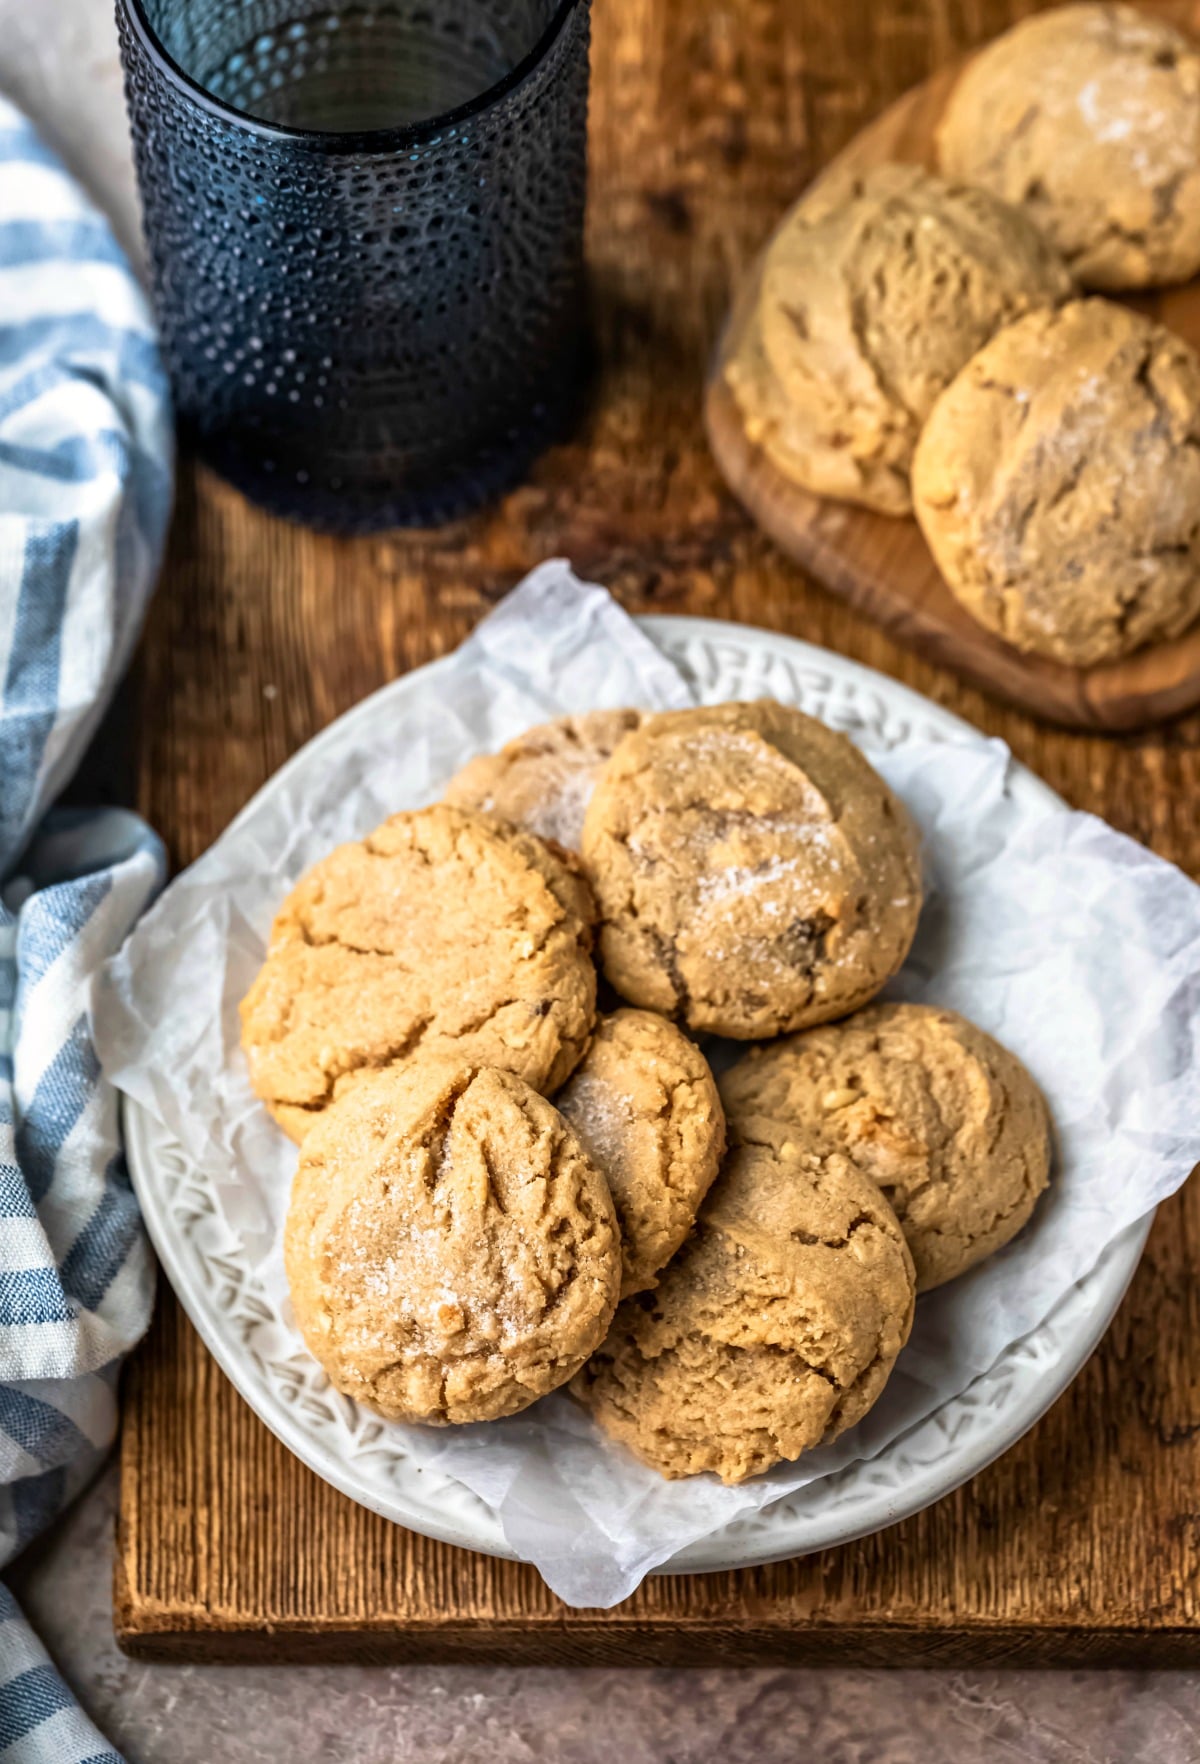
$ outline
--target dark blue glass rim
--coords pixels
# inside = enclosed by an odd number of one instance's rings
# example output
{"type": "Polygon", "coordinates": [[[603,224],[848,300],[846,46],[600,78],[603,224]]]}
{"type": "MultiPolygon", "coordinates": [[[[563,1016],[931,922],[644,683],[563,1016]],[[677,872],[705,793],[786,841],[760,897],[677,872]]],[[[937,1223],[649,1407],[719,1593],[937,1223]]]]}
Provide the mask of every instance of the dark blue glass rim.
{"type": "Polygon", "coordinates": [[[142,0],[117,0],[121,10],[153,64],[192,103],[222,121],[245,132],[331,155],[385,153],[433,144],[441,135],[483,114],[528,82],[553,48],[572,14],[588,6],[591,0],[561,0],[544,33],[514,69],[475,98],[455,108],[410,126],[353,132],[313,130],[272,124],[213,97],[174,60],[149,22],[142,0]]]}

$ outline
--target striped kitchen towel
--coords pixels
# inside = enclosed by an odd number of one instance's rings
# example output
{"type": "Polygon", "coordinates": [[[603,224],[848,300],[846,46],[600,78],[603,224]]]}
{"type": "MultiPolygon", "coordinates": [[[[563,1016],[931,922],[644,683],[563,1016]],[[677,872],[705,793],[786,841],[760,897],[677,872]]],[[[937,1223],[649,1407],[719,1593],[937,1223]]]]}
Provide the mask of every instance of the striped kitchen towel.
{"type": "MultiPolygon", "coordinates": [[[[120,944],[164,878],[164,857],[158,839],[131,813],[48,808],[69,778],[130,656],[161,555],[171,494],[171,430],[167,389],[146,304],[107,224],[21,115],[0,98],[0,1568],[46,1526],[94,1471],[113,1439],[118,1362],[147,1327],[154,1273],[123,1162],[116,1096],[99,1075],[85,1007],[91,974],[120,944]]],[[[115,1760],[115,1756],[73,1701],[9,1595],[0,1588],[0,1762],[115,1760]]]]}

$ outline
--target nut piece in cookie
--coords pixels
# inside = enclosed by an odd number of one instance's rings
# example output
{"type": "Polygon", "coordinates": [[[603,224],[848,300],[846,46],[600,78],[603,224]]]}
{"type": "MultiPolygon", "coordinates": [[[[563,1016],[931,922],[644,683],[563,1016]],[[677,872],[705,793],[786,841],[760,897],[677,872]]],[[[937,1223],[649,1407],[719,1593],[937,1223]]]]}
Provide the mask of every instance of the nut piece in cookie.
{"type": "Polygon", "coordinates": [[[766,1037],[837,1017],[868,1001],[901,965],[911,945],[922,900],[916,835],[904,808],[848,738],[794,709],[766,699],[667,713],[652,718],[622,742],[600,779],[584,825],[583,859],[601,908],[601,954],[608,979],[624,999],[683,1021],[689,1028],[744,1039],[766,1037]]]}
{"type": "Polygon", "coordinates": [[[300,1141],[319,1113],[366,1072],[396,1065],[419,1053],[448,1053],[515,1072],[538,1090],[553,1091],[569,1076],[585,1047],[594,1017],[596,979],[591,954],[594,905],[586,882],[540,840],[492,819],[440,804],[392,817],[360,842],[341,846],[310,869],[283,904],[272,928],[267,959],[241,1006],[243,1041],[254,1089],[288,1133],[300,1141]]]}
{"type": "Polygon", "coordinates": [[[1113,661],[1148,643],[1180,635],[1200,614],[1200,356],[1163,326],[1112,302],[1092,298],[1022,319],[992,338],[939,399],[921,436],[912,474],[916,514],[946,583],[972,616],[1013,645],[1078,667],[1113,661]]]}
{"type": "Polygon", "coordinates": [[[583,1062],[554,1100],[592,1160],[609,1182],[620,1226],[623,1250],[622,1297],[654,1285],[656,1275],[681,1245],[718,1170],[725,1143],[724,1118],[714,1078],[700,1049],[674,1025],[654,1013],[623,1009],[601,1019],[583,1062]]]}
{"type": "Polygon", "coordinates": [[[749,437],[786,477],[817,494],[839,497],[898,515],[910,510],[909,470],[920,427],[940,392],[995,330],[1028,311],[1069,299],[1074,287],[1065,266],[1023,213],[985,191],[943,181],[912,166],[886,165],[855,181],[836,202],[819,188],[791,214],[770,245],[762,267],[757,304],[725,372],[749,437]]]}
{"type": "Polygon", "coordinates": [[[285,1226],[285,1261],[295,1314],[307,1344],[338,1390],[394,1420],[440,1424],[487,1420],[514,1413],[569,1379],[605,1334],[617,1300],[621,1267],[618,1228],[606,1184],[554,1107],[511,1073],[433,1057],[368,1077],[327,1111],[305,1138],[285,1226]]]}
{"type": "Polygon", "coordinates": [[[951,1280],[1007,1243],[1027,1223],[1050,1176],[1050,1131],[1046,1107],[1035,1082],[1014,1055],[953,1011],[915,1004],[879,1004],[841,1023],[824,1026],[751,1052],[723,1077],[720,1086],[734,1142],[778,1147],[789,1140],[838,1150],[880,1186],[900,1221],[914,1261],[919,1292],[951,1280]]]}
{"type": "Polygon", "coordinates": [[[571,1387],[605,1430],[669,1479],[713,1470],[727,1485],[737,1483],[837,1436],[860,1419],[877,1399],[912,1326],[914,1271],[899,1225],[877,1186],[838,1153],[815,1154],[790,1142],[777,1148],[751,1145],[734,1149],[702,1208],[696,1230],[666,1269],[656,1290],[622,1302],[608,1336],[571,1387]]]}
{"type": "Polygon", "coordinates": [[[476,756],[449,781],[443,800],[454,805],[488,813],[571,850],[579,849],[585,812],[601,768],[625,734],[640,725],[644,713],[634,709],[597,710],[561,718],[526,730],[495,753],[476,756]]]}
{"type": "Polygon", "coordinates": [[[938,134],[940,167],[949,175],[981,185],[1024,208],[1087,288],[1122,289],[1187,280],[1200,269],[1200,57],[1191,43],[1171,26],[1128,5],[1078,4],[1061,7],[1024,20],[973,58],[953,89],[938,134]]]}

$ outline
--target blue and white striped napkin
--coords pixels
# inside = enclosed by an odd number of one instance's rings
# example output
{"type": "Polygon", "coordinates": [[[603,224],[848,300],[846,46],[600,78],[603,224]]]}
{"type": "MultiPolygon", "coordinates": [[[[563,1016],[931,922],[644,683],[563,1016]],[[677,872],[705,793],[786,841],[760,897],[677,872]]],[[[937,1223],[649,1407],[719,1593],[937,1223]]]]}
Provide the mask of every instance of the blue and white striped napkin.
{"type": "MultiPolygon", "coordinates": [[[[43,1528],[91,1476],[115,1436],[118,1363],[147,1327],[154,1273],[122,1158],[116,1093],[99,1075],[85,1007],[91,974],[119,945],[164,878],[164,857],[159,841],[135,816],[121,811],[46,810],[71,775],[130,656],[162,552],[172,490],[169,397],[146,304],[106,222],[19,113],[0,98],[0,1568],[43,1528]]],[[[120,1764],[72,1698],[9,1595],[0,1587],[0,1764],[120,1764]]]]}

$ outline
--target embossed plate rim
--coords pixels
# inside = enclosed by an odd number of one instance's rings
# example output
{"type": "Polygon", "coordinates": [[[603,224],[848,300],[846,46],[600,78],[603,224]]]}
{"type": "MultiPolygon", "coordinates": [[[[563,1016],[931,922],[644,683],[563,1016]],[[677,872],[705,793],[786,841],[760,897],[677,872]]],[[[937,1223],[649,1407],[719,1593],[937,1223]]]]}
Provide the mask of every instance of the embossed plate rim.
{"type": "MultiPolygon", "coordinates": [[[[292,1336],[286,1359],[269,1347],[288,1335],[266,1304],[236,1242],[198,1187],[188,1188],[189,1167],[182,1149],[152,1116],[125,1099],[130,1171],[159,1260],[191,1321],[226,1375],[259,1417],[295,1455],[341,1492],[392,1521],[446,1543],[516,1560],[495,1515],[460,1483],[413,1465],[399,1448],[384,1450],[385,1426],[334,1393],[292,1336]],[[357,1455],[346,1456],[346,1431],[358,1444],[357,1455]]],[[[664,1566],[661,1572],[705,1572],[758,1565],[850,1542],[912,1515],[956,1489],[1009,1449],[1061,1395],[1099,1343],[1133,1276],[1153,1218],[1149,1214],[1124,1231],[1038,1328],[1016,1343],[958,1397],[872,1459],[858,1462],[692,1545],[664,1566]]],[[[729,673],[757,665],[761,691],[776,664],[788,673],[792,696],[825,720],[859,735],[867,747],[911,738],[978,739],[978,731],[920,694],[849,659],[786,635],[721,621],[658,614],[638,621],[690,678],[703,698],[736,697],[745,680],[730,684],[729,673]],[[708,659],[707,675],[699,674],[687,656],[698,648],[708,659]],[[812,676],[806,693],[795,670],[812,676]]],[[[316,736],[268,781],[263,792],[276,791],[293,771],[322,761],[323,753],[449,662],[448,656],[392,681],[316,736]]],[[[1055,793],[1014,759],[1011,779],[1014,796],[1032,806],[1061,805],[1055,793]]]]}

